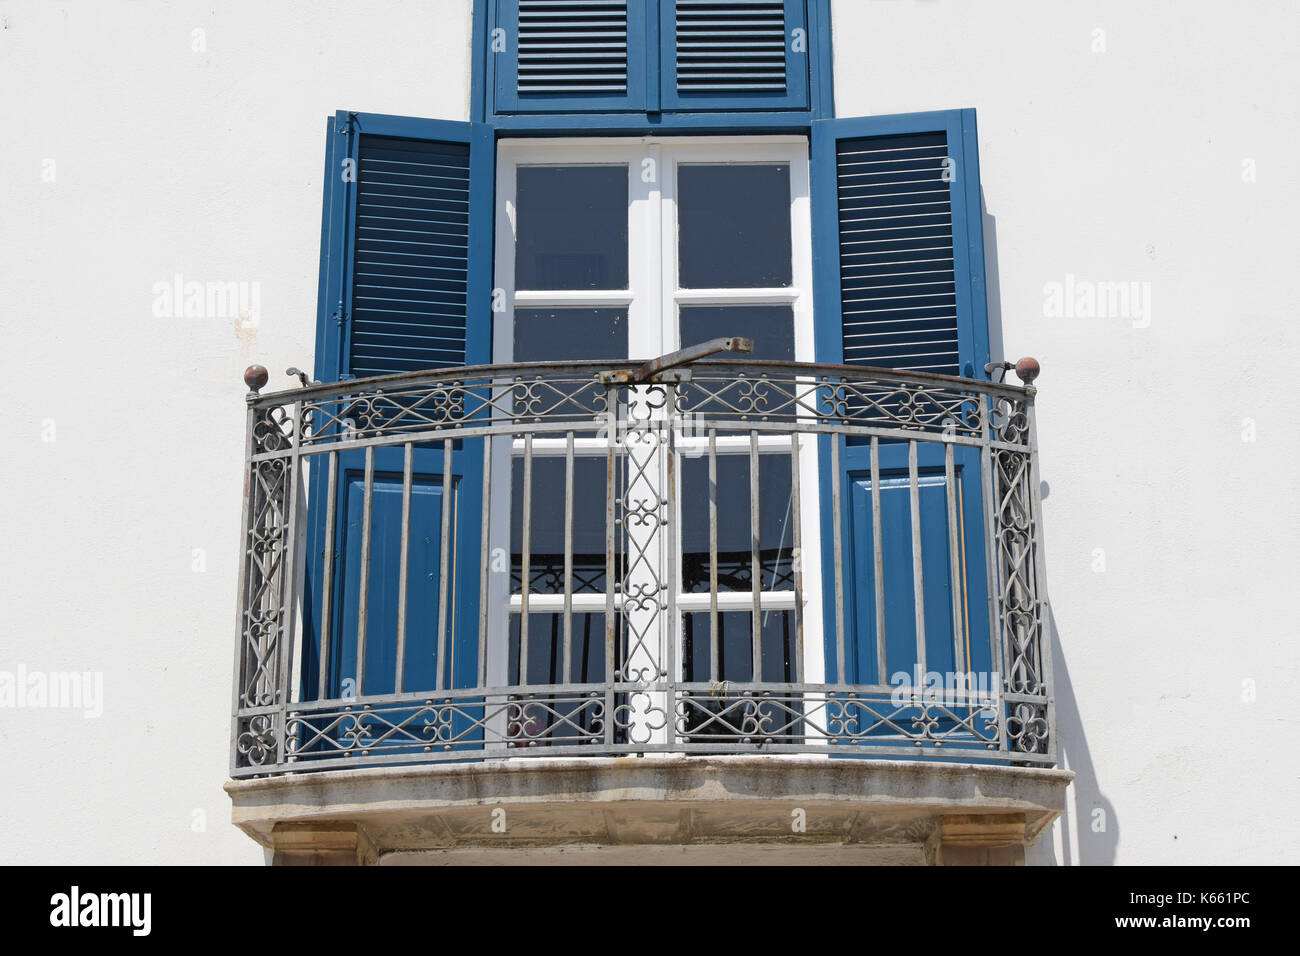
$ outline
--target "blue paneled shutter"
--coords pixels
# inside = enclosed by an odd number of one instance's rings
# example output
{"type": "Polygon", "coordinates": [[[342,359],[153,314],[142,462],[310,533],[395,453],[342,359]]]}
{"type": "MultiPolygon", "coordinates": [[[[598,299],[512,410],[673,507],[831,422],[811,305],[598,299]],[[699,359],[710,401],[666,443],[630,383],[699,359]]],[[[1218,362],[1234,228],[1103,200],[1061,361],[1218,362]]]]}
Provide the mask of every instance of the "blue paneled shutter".
{"type": "MultiPolygon", "coordinates": [[[[812,188],[816,339],[818,361],[982,378],[988,352],[978,160],[974,111],[959,111],[819,121],[813,124],[812,188]]],[[[845,570],[846,681],[884,684],[900,671],[910,673],[917,662],[908,445],[901,441],[881,441],[878,448],[883,565],[884,673],[880,672],[874,560],[870,447],[866,441],[824,438],[819,441],[824,568],[833,567],[830,441],[839,441],[843,566],[845,570]]],[[[924,595],[925,645],[928,670],[952,671],[959,652],[976,672],[991,668],[986,597],[982,499],[977,451],[959,446],[954,451],[959,549],[956,575],[961,591],[961,618],[954,621],[943,449],[936,442],[918,445],[918,494],[924,595]]],[[[834,579],[826,574],[825,620],[835,621],[834,579]]],[[[827,640],[827,674],[835,673],[834,643],[827,640]]]]}
{"type": "MultiPolygon", "coordinates": [[[[328,125],[316,374],[322,382],[485,363],[489,360],[494,163],[494,133],[486,126],[368,114],[338,113],[328,125]]],[[[323,697],[393,693],[399,688],[396,660],[404,448],[400,445],[374,448],[364,687],[356,687],[366,455],[360,448],[338,452],[333,468],[336,477],[333,571],[327,583],[323,570],[330,468],[323,455],[311,458],[302,681],[303,699],[319,698],[322,590],[331,587],[328,658],[323,697]]],[[[432,690],[438,666],[439,575],[442,501],[452,500],[449,557],[456,571],[449,594],[446,674],[454,686],[469,686],[476,678],[477,603],[483,456],[481,439],[460,439],[451,443],[450,483],[444,483],[444,442],[415,442],[411,448],[411,533],[407,576],[406,653],[400,687],[404,691],[432,690]]]]}

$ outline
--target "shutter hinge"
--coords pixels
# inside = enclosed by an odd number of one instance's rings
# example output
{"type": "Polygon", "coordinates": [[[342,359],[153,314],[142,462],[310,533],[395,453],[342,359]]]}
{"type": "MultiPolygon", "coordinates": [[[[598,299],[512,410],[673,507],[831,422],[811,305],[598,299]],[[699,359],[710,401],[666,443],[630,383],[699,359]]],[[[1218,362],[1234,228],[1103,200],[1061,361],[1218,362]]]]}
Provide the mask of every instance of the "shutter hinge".
{"type": "Polygon", "coordinates": [[[333,314],[333,318],[334,318],[338,327],[342,328],[348,317],[342,301],[340,300],[333,314]]]}
{"type": "Polygon", "coordinates": [[[349,111],[346,115],[346,121],[341,125],[336,125],[336,132],[340,134],[350,134],[357,115],[355,111],[349,111]]]}

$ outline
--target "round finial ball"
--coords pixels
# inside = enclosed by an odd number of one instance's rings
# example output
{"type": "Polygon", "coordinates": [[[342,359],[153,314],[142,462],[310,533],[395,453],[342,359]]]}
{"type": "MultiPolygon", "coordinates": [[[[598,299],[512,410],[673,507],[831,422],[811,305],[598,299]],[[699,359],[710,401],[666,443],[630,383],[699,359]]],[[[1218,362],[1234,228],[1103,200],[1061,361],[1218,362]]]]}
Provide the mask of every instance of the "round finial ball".
{"type": "Polygon", "coordinates": [[[251,365],[245,370],[243,378],[245,383],[251,391],[256,392],[266,385],[269,379],[269,374],[266,368],[261,365],[251,365]]]}
{"type": "Polygon", "coordinates": [[[1024,357],[1017,361],[1015,365],[1014,370],[1019,379],[1027,386],[1032,384],[1035,379],[1039,376],[1041,369],[1039,362],[1035,358],[1029,357],[1024,357]]]}

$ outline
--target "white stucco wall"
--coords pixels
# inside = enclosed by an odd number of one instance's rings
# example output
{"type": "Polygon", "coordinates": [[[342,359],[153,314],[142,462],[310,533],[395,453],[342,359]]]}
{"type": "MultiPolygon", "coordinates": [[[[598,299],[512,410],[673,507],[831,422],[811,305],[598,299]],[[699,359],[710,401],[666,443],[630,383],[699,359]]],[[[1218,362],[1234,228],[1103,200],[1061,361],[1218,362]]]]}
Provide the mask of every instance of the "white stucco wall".
{"type": "Polygon", "coordinates": [[[1295,316],[1300,180],[1294,169],[1300,123],[1300,8],[1285,2],[1132,2],[1044,3],[1039,0],[839,0],[833,4],[838,116],[964,107],[978,109],[991,325],[1007,359],[1034,354],[1043,364],[1038,405],[1049,589],[1054,613],[1058,715],[1065,765],[1077,773],[1071,813],[1030,856],[1039,862],[1134,863],[1293,862],[1300,844],[1289,808],[1300,798],[1300,773],[1293,759],[1297,713],[1290,696],[1300,674],[1293,600],[1300,557],[1300,511],[1295,490],[1300,431],[1283,398],[1300,358],[1295,316]],[[1044,285],[1075,280],[1151,283],[1150,325],[1142,318],[1046,318],[1044,285]],[[1092,831],[1096,810],[1104,811],[1105,832],[1092,831]],[[1254,160],[1256,181],[1242,181],[1247,160],[1254,160]],[[1250,419],[1257,440],[1242,441],[1250,419]],[[1104,550],[1104,573],[1092,568],[1104,550]],[[1255,702],[1242,700],[1254,681],[1255,702]]]}
{"type": "Polygon", "coordinates": [[[7,767],[0,789],[0,860],[55,862],[263,862],[262,850],[228,823],[227,768],[241,484],[243,368],[255,361],[268,366],[278,388],[289,365],[312,369],[326,116],[343,109],[456,119],[468,118],[469,0],[133,2],[0,2],[0,346],[7,455],[0,481],[4,540],[0,563],[0,668],[103,671],[104,707],[98,720],[58,710],[0,709],[0,745],[7,767]],[[236,318],[155,318],[153,287],[179,273],[187,280],[259,283],[261,315],[255,330],[239,330],[236,318]],[[194,29],[205,30],[206,53],[193,52],[194,29]],[[55,160],[55,182],[41,178],[46,159],[55,160]],[[205,832],[192,830],[195,810],[206,813],[205,832]],[[41,441],[48,419],[54,423],[54,442],[41,441]],[[192,570],[200,550],[207,570],[192,570]]]}
{"type": "MultiPolygon", "coordinates": [[[[978,108],[995,358],[1033,354],[1043,362],[1039,405],[1049,585],[1054,609],[1058,714],[1066,765],[1078,773],[1069,816],[1032,853],[1038,863],[1284,862],[1299,848],[1287,809],[1300,798],[1294,751],[1297,624],[1289,611],[1300,550],[1295,484],[1300,442],[1281,393],[1300,356],[1294,325],[1300,67],[1294,42],[1300,14],[1288,1],[1047,4],[1038,0],[838,0],[834,5],[837,110],[841,116],[974,106],[978,108]],[[1045,283],[1075,281],[1150,283],[1150,316],[1052,319],[1044,314],[1045,283]]],[[[312,368],[324,118],[337,108],[461,119],[468,115],[469,0],[130,2],[0,0],[0,348],[7,456],[0,478],[0,667],[103,672],[103,716],[56,710],[0,709],[2,862],[262,862],[262,851],[230,826],[225,796],[242,446],[243,367],[312,368]],[[184,280],[258,283],[260,321],[155,316],[154,285],[184,280]]]]}

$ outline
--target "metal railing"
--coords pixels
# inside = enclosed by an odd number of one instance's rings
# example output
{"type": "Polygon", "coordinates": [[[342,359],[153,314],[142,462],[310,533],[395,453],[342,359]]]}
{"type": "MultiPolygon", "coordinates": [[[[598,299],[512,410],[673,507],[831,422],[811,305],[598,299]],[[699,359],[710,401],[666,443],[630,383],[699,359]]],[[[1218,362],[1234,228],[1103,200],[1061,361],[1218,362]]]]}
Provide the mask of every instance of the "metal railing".
{"type": "Polygon", "coordinates": [[[231,760],[232,776],[375,764],[574,754],[795,752],[842,756],[888,755],[1051,765],[1056,752],[1042,549],[1032,359],[1016,367],[1026,386],[876,369],[750,360],[685,364],[645,363],[522,364],[458,368],[319,384],[262,395],[266,369],[249,368],[246,469],[231,760]],[[432,572],[413,574],[417,546],[432,572]]]}

